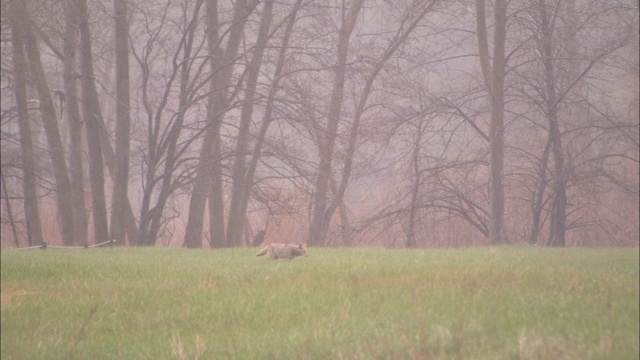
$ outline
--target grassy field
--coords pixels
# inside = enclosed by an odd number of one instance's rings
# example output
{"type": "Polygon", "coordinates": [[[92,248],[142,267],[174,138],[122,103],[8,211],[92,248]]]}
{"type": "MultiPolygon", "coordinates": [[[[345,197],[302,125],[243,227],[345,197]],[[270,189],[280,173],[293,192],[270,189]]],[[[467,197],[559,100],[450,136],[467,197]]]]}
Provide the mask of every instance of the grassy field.
{"type": "Polygon", "coordinates": [[[639,248],[609,249],[553,249],[529,247],[478,248],[423,250],[348,249],[309,249],[309,258],[272,261],[254,256],[257,249],[234,249],[214,251],[195,251],[161,248],[135,248],[72,250],[1,250],[1,355],[4,359],[264,359],[639,359],[639,248]]]}

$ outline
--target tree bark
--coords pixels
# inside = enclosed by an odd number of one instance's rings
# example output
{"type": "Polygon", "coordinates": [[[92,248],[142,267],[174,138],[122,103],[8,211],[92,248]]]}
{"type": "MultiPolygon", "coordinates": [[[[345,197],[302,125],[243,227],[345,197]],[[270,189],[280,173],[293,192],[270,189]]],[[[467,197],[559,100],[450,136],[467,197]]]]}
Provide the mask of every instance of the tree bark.
{"type": "Polygon", "coordinates": [[[313,208],[311,221],[307,239],[308,245],[323,245],[326,237],[326,231],[329,219],[326,219],[327,199],[334,149],[344,92],[346,63],[350,38],[359,12],[364,0],[354,0],[350,6],[343,21],[340,31],[337,49],[337,56],[334,68],[334,82],[328,116],[328,122],[323,136],[320,136],[321,142],[320,159],[317,179],[313,196],[313,208]]]}
{"type": "Polygon", "coordinates": [[[198,163],[192,194],[190,200],[188,220],[185,235],[185,245],[189,248],[201,248],[204,212],[207,196],[209,195],[211,224],[212,228],[211,237],[212,246],[217,247],[225,244],[224,227],[224,210],[222,180],[221,147],[220,131],[223,118],[228,106],[228,98],[227,93],[235,61],[247,16],[247,11],[251,11],[251,7],[247,7],[245,0],[239,0],[235,2],[234,16],[230,31],[227,46],[222,57],[218,50],[219,46],[217,11],[217,0],[207,0],[208,28],[207,34],[212,70],[215,74],[211,80],[211,90],[207,112],[207,117],[210,124],[205,133],[198,163]]]}
{"type": "Polygon", "coordinates": [[[409,215],[408,226],[405,244],[405,247],[410,248],[414,247],[416,243],[415,240],[415,227],[417,212],[418,198],[421,186],[421,173],[419,163],[419,153],[422,135],[422,123],[417,127],[417,132],[415,136],[414,147],[411,162],[412,163],[413,181],[411,195],[411,201],[409,211],[409,215]]]}
{"type": "Polygon", "coordinates": [[[262,17],[258,36],[251,60],[248,64],[244,102],[242,109],[238,134],[236,140],[235,155],[232,170],[232,190],[228,215],[228,222],[226,232],[227,238],[226,242],[228,246],[240,246],[242,243],[242,232],[246,217],[246,207],[243,206],[244,198],[244,193],[249,186],[245,182],[249,180],[246,176],[247,167],[246,162],[247,153],[249,148],[250,132],[257,82],[267,41],[272,18],[273,0],[267,0],[264,4],[262,11],[262,17]]]}
{"type": "Polygon", "coordinates": [[[542,226],[540,222],[543,222],[542,213],[545,204],[544,197],[547,182],[548,160],[551,145],[551,139],[548,139],[541,159],[536,180],[537,184],[533,194],[531,203],[532,223],[531,232],[529,240],[529,244],[537,244],[542,226]]]}
{"type": "Polygon", "coordinates": [[[476,0],[477,20],[477,33],[479,49],[479,55],[482,72],[491,100],[490,141],[490,216],[489,237],[492,244],[505,244],[504,227],[504,99],[505,59],[506,21],[506,13],[507,5],[505,0],[496,0],[494,11],[494,29],[493,62],[491,67],[489,57],[485,11],[485,0],[476,0]]]}
{"type": "Polygon", "coordinates": [[[9,218],[9,225],[11,229],[14,240],[16,247],[20,246],[18,235],[11,205],[11,199],[10,199],[6,183],[6,180],[2,171],[0,167],[0,181],[2,184],[2,191],[4,194],[5,204],[8,220],[9,218]]]}
{"type": "Polygon", "coordinates": [[[83,126],[79,109],[77,87],[77,58],[76,53],[78,41],[77,0],[65,0],[65,32],[63,50],[64,57],[63,62],[64,66],[63,75],[65,94],[65,101],[70,140],[69,168],[71,181],[71,197],[75,222],[74,227],[75,233],[74,238],[80,242],[86,244],[88,240],[88,225],[85,199],[83,165],[82,160],[83,153],[82,134],[83,126]]]}
{"type": "MultiPolygon", "coordinates": [[[[115,159],[114,161],[115,156],[114,151],[110,142],[104,123],[100,122],[99,133],[101,148],[105,160],[105,164],[112,179],[115,173],[114,167],[115,159]]],[[[127,237],[130,242],[136,241],[131,239],[138,239],[138,232],[137,223],[130,204],[127,197],[125,206],[126,222],[126,229],[127,237]]]]}
{"type": "MultiPolygon", "coordinates": [[[[203,154],[211,154],[214,162],[206,171],[211,171],[211,174],[196,174],[209,179],[211,183],[209,188],[202,184],[200,193],[208,195],[209,223],[210,238],[209,242],[210,248],[218,248],[226,246],[223,190],[222,175],[220,132],[223,114],[217,112],[221,110],[220,106],[226,106],[226,97],[218,93],[224,89],[223,74],[214,74],[210,82],[210,94],[207,105],[207,117],[211,123],[211,127],[205,135],[212,143],[207,150],[204,143],[201,152],[203,154]],[[222,85],[222,89],[215,89],[222,85]]],[[[207,33],[208,49],[210,56],[211,71],[215,72],[220,70],[223,65],[224,53],[221,46],[221,38],[219,33],[218,0],[208,0],[206,5],[208,26],[207,33]]],[[[237,33],[242,29],[232,27],[228,45],[239,44],[239,38],[237,33]]],[[[198,214],[198,218],[194,218],[194,228],[200,235],[203,227],[196,220],[204,217],[204,214],[198,214]],[[196,230],[199,225],[200,229],[196,230]]],[[[204,198],[201,204],[192,204],[204,208],[204,198]]],[[[195,230],[190,237],[195,240],[195,230]]],[[[193,243],[202,242],[198,240],[193,243]]]]}
{"type": "Polygon", "coordinates": [[[103,122],[98,95],[94,79],[92,52],[88,13],[86,0],[78,0],[78,13],[80,36],[80,46],[81,50],[80,57],[81,83],[83,94],[83,115],[85,120],[89,159],[89,167],[92,198],[92,212],[94,223],[94,237],[95,243],[101,243],[109,239],[104,183],[103,159],[100,138],[100,128],[103,122]]]}
{"type": "MultiPolygon", "coordinates": [[[[349,219],[348,210],[343,198],[338,205],[339,214],[341,223],[340,231],[342,239],[343,246],[347,247],[351,246],[352,242],[352,231],[349,219]]],[[[330,179],[329,184],[331,192],[334,196],[339,193],[338,185],[333,173],[330,179]]]]}
{"type": "Polygon", "coordinates": [[[16,1],[14,5],[14,14],[16,27],[23,33],[23,38],[33,76],[36,84],[45,132],[52,160],[53,172],[56,185],[58,210],[62,232],[62,240],[65,245],[75,245],[79,239],[74,239],[74,222],[71,197],[71,186],[68,173],[55,110],[40,57],[37,39],[31,28],[26,2],[16,1]]]}
{"type": "MultiPolygon", "coordinates": [[[[174,188],[173,175],[178,157],[178,151],[177,144],[183,125],[185,112],[190,105],[189,92],[190,71],[193,61],[191,54],[200,11],[204,0],[200,0],[196,3],[191,20],[187,28],[183,49],[183,59],[180,70],[180,74],[179,111],[168,135],[168,144],[165,162],[164,170],[162,174],[162,185],[156,203],[151,212],[151,220],[148,231],[145,230],[147,239],[147,245],[154,245],[157,240],[162,224],[164,210],[166,203],[174,188]]],[[[141,229],[143,229],[143,225],[141,220],[141,229]]]]}
{"type": "Polygon", "coordinates": [[[117,245],[125,245],[126,205],[128,196],[130,129],[129,53],[127,2],[123,0],[114,0],[115,39],[116,73],[116,145],[113,183],[111,225],[111,237],[115,240],[117,245]]]}
{"type": "Polygon", "coordinates": [[[566,212],[567,202],[564,158],[562,146],[561,135],[558,119],[558,98],[556,90],[557,87],[555,75],[552,32],[548,11],[545,0],[539,0],[538,4],[540,15],[540,21],[542,36],[542,52],[544,64],[546,92],[546,113],[549,129],[549,137],[551,144],[551,148],[554,160],[554,171],[552,174],[552,210],[550,220],[550,227],[548,245],[555,246],[565,246],[566,219],[566,212]]]}
{"type": "Polygon", "coordinates": [[[301,6],[302,0],[298,0],[289,16],[279,53],[275,71],[273,76],[274,80],[269,90],[267,101],[259,132],[256,139],[251,159],[249,163],[244,182],[244,188],[242,192],[242,196],[241,213],[246,214],[253,186],[255,174],[262,150],[268,129],[273,120],[273,113],[275,98],[279,90],[279,86],[289,42],[297,16],[298,11],[301,6]]]}
{"type": "MultiPolygon", "coordinates": [[[[17,23],[17,15],[15,14],[11,22],[12,30],[13,59],[15,72],[14,85],[17,110],[23,173],[24,208],[27,231],[27,241],[28,245],[41,245],[43,242],[40,216],[37,198],[37,189],[35,171],[35,162],[30,121],[27,106],[26,78],[27,70],[27,65],[24,52],[23,28],[17,23]]],[[[18,246],[18,239],[15,239],[18,246]]]]}
{"type": "MultiPolygon", "coordinates": [[[[322,225],[319,236],[320,242],[324,243],[331,219],[336,209],[343,204],[344,195],[349,182],[352,169],[352,165],[358,139],[360,125],[367,101],[371,92],[375,80],[385,64],[395,52],[404,42],[422,19],[431,9],[436,1],[432,1],[425,5],[418,14],[414,16],[408,26],[403,26],[398,30],[396,35],[385,51],[383,55],[376,63],[371,73],[368,77],[359,98],[349,137],[341,180],[332,200],[327,207],[323,216],[322,225]]],[[[334,175],[329,172],[330,176],[334,175]]]]}

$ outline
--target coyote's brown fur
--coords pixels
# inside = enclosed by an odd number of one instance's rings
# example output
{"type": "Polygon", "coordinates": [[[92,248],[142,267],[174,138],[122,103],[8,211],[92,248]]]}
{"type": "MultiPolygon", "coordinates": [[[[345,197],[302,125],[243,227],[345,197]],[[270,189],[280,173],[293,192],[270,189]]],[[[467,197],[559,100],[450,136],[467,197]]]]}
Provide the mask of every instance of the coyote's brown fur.
{"type": "Polygon", "coordinates": [[[276,243],[267,246],[258,252],[256,256],[262,256],[268,254],[271,259],[292,259],[299,256],[308,256],[306,246],[303,244],[288,244],[276,243]]]}

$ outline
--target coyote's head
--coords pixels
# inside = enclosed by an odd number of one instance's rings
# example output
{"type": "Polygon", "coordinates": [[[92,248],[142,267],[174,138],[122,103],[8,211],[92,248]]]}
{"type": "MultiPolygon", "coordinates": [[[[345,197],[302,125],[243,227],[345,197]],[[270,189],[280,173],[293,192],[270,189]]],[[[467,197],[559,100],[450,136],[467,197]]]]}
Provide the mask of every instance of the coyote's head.
{"type": "Polygon", "coordinates": [[[307,250],[305,244],[300,244],[296,246],[293,251],[295,256],[308,256],[307,250]]]}

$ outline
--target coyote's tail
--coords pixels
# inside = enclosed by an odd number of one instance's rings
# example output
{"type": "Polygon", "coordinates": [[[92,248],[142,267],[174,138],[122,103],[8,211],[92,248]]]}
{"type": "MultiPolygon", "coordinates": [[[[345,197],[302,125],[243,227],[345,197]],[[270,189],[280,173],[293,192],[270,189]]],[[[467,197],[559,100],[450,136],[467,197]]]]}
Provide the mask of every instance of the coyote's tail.
{"type": "Polygon", "coordinates": [[[269,247],[268,246],[264,248],[261,251],[256,254],[256,256],[261,256],[265,255],[268,251],[269,247]]]}

